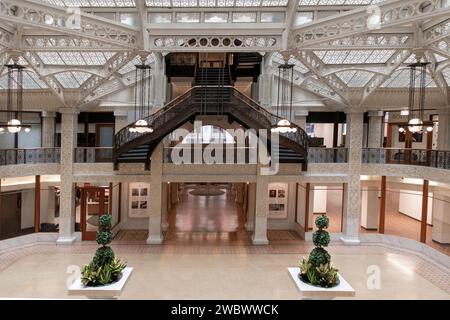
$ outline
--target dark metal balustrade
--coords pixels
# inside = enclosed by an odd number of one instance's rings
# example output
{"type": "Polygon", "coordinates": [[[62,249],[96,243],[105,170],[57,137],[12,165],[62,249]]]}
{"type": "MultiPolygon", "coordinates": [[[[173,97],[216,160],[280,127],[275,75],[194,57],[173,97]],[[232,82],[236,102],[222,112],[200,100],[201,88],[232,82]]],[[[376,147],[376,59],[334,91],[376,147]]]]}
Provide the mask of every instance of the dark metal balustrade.
{"type": "Polygon", "coordinates": [[[35,164],[56,163],[60,163],[61,155],[60,148],[32,148],[28,149],[0,149],[0,166],[10,165],[25,164],[35,164]]]}
{"type": "MultiPolygon", "coordinates": [[[[247,128],[262,129],[268,130],[270,135],[270,128],[278,123],[281,118],[269,112],[254,101],[231,86],[195,86],[184,94],[171,101],[164,107],[144,119],[155,129],[153,133],[140,133],[128,131],[133,124],[129,125],[116,133],[113,160],[116,164],[120,162],[140,162],[147,161],[159,141],[166,135],[196,115],[201,114],[211,115],[222,114],[227,114],[247,128]],[[216,98],[220,95],[220,104],[216,98]]],[[[285,133],[280,133],[280,144],[296,152],[306,168],[307,161],[308,139],[306,132],[297,126],[297,132],[285,133]]]]}
{"type": "Polygon", "coordinates": [[[113,161],[113,148],[101,147],[80,147],[75,149],[75,156],[74,163],[105,163],[113,161]]]}
{"type": "Polygon", "coordinates": [[[332,148],[310,147],[308,150],[308,162],[311,163],[348,163],[348,149],[342,147],[332,148]]]}
{"type": "Polygon", "coordinates": [[[413,149],[380,148],[364,148],[362,152],[362,163],[397,164],[423,166],[444,169],[450,169],[450,151],[446,150],[413,149]]]}

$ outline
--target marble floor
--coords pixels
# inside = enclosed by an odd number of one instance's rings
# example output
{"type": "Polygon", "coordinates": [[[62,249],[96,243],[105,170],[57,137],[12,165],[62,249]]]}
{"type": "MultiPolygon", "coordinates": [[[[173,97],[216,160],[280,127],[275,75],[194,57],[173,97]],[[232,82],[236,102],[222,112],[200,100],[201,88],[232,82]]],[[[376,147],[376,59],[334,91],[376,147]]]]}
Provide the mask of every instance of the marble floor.
{"type": "MultiPolygon", "coordinates": [[[[115,253],[135,269],[120,299],[301,299],[285,268],[297,265],[299,259],[307,253],[308,248],[300,246],[288,253],[271,253],[267,248],[253,251],[245,246],[235,246],[236,251],[231,251],[215,246],[197,253],[195,245],[187,250],[174,245],[156,246],[114,244],[115,253]]],[[[427,261],[418,256],[382,247],[372,246],[348,247],[337,245],[330,248],[334,262],[343,276],[356,290],[356,299],[450,299],[450,271],[427,261]],[[380,288],[370,288],[366,285],[370,280],[370,267],[380,270],[380,288]]],[[[66,283],[71,280],[67,271],[70,266],[77,268],[88,262],[91,258],[96,246],[90,242],[69,247],[64,247],[53,245],[42,245],[16,250],[13,257],[6,254],[0,255],[0,298],[69,298],[66,291],[66,283]],[[11,260],[9,266],[1,263],[9,259],[11,260]]]]}

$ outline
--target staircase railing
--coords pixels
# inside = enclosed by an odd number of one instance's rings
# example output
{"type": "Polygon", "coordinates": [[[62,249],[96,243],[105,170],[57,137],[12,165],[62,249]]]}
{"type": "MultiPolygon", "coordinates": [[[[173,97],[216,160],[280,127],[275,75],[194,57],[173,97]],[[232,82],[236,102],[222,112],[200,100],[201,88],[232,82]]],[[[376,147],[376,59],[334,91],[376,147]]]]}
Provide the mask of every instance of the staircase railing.
{"type": "MultiPolygon", "coordinates": [[[[178,116],[182,113],[187,114],[193,114],[200,111],[199,104],[195,97],[196,90],[203,90],[205,86],[194,86],[184,94],[172,100],[164,107],[145,118],[144,118],[155,131],[162,128],[171,120],[178,116]]],[[[207,86],[205,88],[214,87],[219,87],[225,90],[230,88],[230,94],[224,97],[223,103],[238,106],[236,109],[245,112],[247,116],[252,118],[264,128],[269,129],[278,123],[282,118],[273,114],[261,106],[255,101],[240,92],[231,86],[207,86]]],[[[147,134],[147,133],[130,132],[130,128],[134,125],[134,122],[119,131],[116,135],[115,146],[116,151],[129,142],[137,138],[147,134]]],[[[297,128],[297,132],[281,133],[281,135],[295,142],[303,149],[305,162],[307,159],[308,137],[305,131],[294,124],[297,128]]]]}
{"type": "MultiPolygon", "coordinates": [[[[248,111],[257,111],[255,112],[249,112],[249,116],[253,118],[260,123],[262,121],[266,121],[268,127],[275,126],[282,118],[278,116],[273,114],[266,109],[261,106],[254,100],[235,89],[234,90],[234,97],[253,109],[248,111]]],[[[298,144],[303,148],[305,152],[305,157],[308,147],[308,137],[305,131],[301,128],[293,123],[291,124],[297,128],[297,132],[280,133],[280,135],[284,136],[294,141],[298,144]]]]}
{"type": "MultiPolygon", "coordinates": [[[[174,114],[179,114],[179,112],[173,112],[174,108],[185,102],[190,101],[193,93],[196,88],[197,87],[193,87],[185,93],[172,100],[163,107],[158,110],[154,113],[143,119],[150,125],[154,128],[156,128],[173,118],[174,114]]],[[[123,128],[116,134],[115,141],[115,150],[119,149],[120,147],[133,140],[147,133],[130,132],[130,128],[134,126],[134,123],[132,123],[127,126],[123,128]]]]}

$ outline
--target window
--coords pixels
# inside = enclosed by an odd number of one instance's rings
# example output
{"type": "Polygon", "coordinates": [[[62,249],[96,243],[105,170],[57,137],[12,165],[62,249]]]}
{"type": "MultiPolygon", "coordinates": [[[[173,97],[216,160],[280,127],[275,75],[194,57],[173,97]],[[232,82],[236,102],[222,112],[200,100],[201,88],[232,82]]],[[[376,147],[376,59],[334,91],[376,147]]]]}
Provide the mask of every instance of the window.
{"type": "Polygon", "coordinates": [[[314,13],[312,12],[298,12],[296,15],[294,23],[295,27],[296,26],[302,25],[313,21],[314,13]]]}
{"type": "Polygon", "coordinates": [[[265,12],[261,13],[261,22],[264,23],[283,23],[285,20],[285,13],[283,12],[265,12]]]}
{"type": "Polygon", "coordinates": [[[149,23],[171,23],[172,21],[172,14],[170,13],[149,13],[148,16],[149,23]]]}
{"type": "Polygon", "coordinates": [[[227,23],[228,21],[228,13],[205,13],[205,23],[227,23]]]}
{"type": "Polygon", "coordinates": [[[233,22],[236,23],[252,23],[256,22],[256,12],[236,12],[234,13],[233,14],[233,22]]]}
{"type": "Polygon", "coordinates": [[[139,25],[139,20],[136,14],[132,13],[121,13],[120,16],[120,22],[127,25],[134,27],[138,27],[139,25]]]}
{"type": "Polygon", "coordinates": [[[198,13],[177,13],[176,15],[176,19],[178,23],[199,23],[200,21],[200,14],[198,13]]]}

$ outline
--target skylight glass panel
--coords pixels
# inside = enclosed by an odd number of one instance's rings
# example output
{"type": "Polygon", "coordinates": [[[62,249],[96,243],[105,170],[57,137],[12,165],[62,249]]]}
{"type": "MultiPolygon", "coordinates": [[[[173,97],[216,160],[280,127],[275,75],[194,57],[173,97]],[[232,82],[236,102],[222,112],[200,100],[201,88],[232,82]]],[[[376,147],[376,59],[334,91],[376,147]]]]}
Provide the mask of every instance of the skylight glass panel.
{"type": "MultiPolygon", "coordinates": [[[[304,66],[300,61],[295,58],[296,57],[291,56],[288,62],[290,64],[294,64],[294,70],[303,74],[307,73],[310,70],[304,66]]],[[[272,61],[278,64],[283,64],[285,63],[283,58],[281,54],[277,52],[274,52],[272,56],[272,61]]]]}
{"type": "Polygon", "coordinates": [[[199,23],[200,21],[200,14],[196,12],[194,13],[182,13],[178,12],[176,15],[177,22],[180,23],[199,23]]]}
{"type": "Polygon", "coordinates": [[[312,6],[316,5],[321,6],[344,5],[367,5],[377,3],[382,1],[384,0],[300,0],[299,5],[302,6],[312,6]]]}
{"type": "Polygon", "coordinates": [[[314,12],[310,11],[306,11],[308,12],[298,12],[296,15],[294,22],[294,26],[299,26],[308,23],[312,22],[314,17],[314,12]]]}
{"type": "Polygon", "coordinates": [[[354,50],[331,50],[329,51],[315,51],[315,54],[326,64],[360,64],[364,63],[369,64],[373,64],[386,63],[389,59],[394,53],[394,50],[354,50]]]}
{"type": "MultiPolygon", "coordinates": [[[[40,80],[38,76],[33,72],[25,70],[23,73],[23,89],[43,89],[48,88],[44,82],[40,80]]],[[[3,89],[7,89],[8,85],[8,79],[6,71],[5,71],[0,78],[0,88],[3,89]]],[[[18,80],[14,77],[14,82],[18,80]]]]}
{"type": "Polygon", "coordinates": [[[61,85],[65,88],[79,88],[91,75],[87,73],[79,72],[62,72],[64,73],[59,73],[55,75],[55,77],[61,85]]]}
{"type": "Polygon", "coordinates": [[[235,8],[244,7],[286,7],[289,0],[146,0],[146,5],[149,7],[173,7],[177,8],[184,7],[237,7],[235,8]]]}
{"type": "Polygon", "coordinates": [[[205,23],[227,23],[228,21],[228,13],[205,13],[205,23]]]}
{"type": "MultiPolygon", "coordinates": [[[[140,57],[135,57],[134,59],[119,70],[120,75],[124,75],[135,70],[135,65],[140,64],[141,64],[141,60],[140,57]]],[[[147,59],[146,62],[146,64],[151,64],[155,61],[154,60],[153,54],[150,54],[147,59]]]]}
{"type": "Polygon", "coordinates": [[[38,52],[37,54],[44,64],[49,65],[102,65],[106,64],[108,60],[112,58],[114,54],[113,52],[38,52]]]}
{"type": "MultiPolygon", "coordinates": [[[[382,87],[397,88],[409,88],[410,82],[410,68],[403,68],[405,69],[398,70],[393,73],[390,79],[389,79],[383,83],[382,87]]],[[[426,79],[425,82],[427,87],[436,87],[435,83],[427,71],[426,79]]],[[[418,69],[416,72],[416,87],[420,87],[420,72],[418,69]]]]}
{"type": "Polygon", "coordinates": [[[171,23],[172,21],[172,14],[170,13],[149,13],[148,16],[149,23],[171,23]]]}
{"type": "Polygon", "coordinates": [[[57,52],[38,52],[37,54],[44,64],[51,65],[62,65],[66,64],[64,62],[57,52]]]}
{"type": "Polygon", "coordinates": [[[236,23],[252,23],[256,22],[256,12],[234,12],[233,15],[233,22],[236,23]]]}
{"type": "Polygon", "coordinates": [[[42,2],[47,3],[53,5],[64,7],[135,7],[135,3],[134,0],[39,0],[42,2]]]}
{"type": "Polygon", "coordinates": [[[372,78],[373,77],[373,73],[364,71],[357,71],[353,76],[347,83],[348,86],[351,87],[364,87],[372,78]]]}
{"type": "Polygon", "coordinates": [[[264,23],[280,23],[284,22],[285,18],[285,13],[283,12],[262,12],[261,15],[261,22],[264,23]]]}

